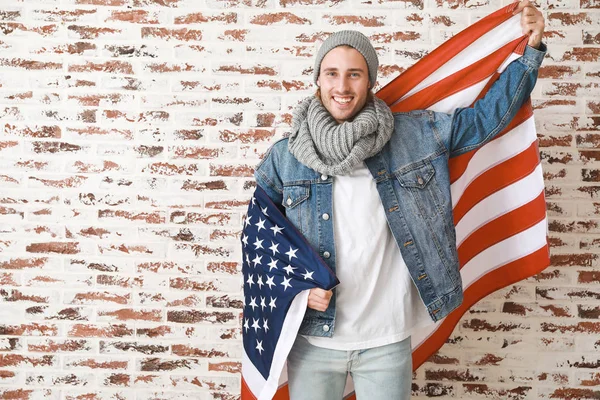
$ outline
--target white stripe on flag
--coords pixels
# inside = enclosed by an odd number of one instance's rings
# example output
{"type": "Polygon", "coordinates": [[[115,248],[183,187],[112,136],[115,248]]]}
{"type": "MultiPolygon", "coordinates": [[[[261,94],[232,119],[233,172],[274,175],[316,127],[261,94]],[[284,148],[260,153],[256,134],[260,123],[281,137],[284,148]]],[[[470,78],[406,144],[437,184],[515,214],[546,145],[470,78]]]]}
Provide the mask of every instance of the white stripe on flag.
{"type": "Polygon", "coordinates": [[[304,290],[295,296],[286,315],[276,347],[273,359],[269,373],[269,379],[266,381],[248,357],[244,348],[243,351],[242,374],[251,392],[257,396],[257,400],[271,400],[275,394],[279,386],[279,378],[284,365],[298,333],[302,321],[305,314],[308,302],[309,290],[304,290]]]}

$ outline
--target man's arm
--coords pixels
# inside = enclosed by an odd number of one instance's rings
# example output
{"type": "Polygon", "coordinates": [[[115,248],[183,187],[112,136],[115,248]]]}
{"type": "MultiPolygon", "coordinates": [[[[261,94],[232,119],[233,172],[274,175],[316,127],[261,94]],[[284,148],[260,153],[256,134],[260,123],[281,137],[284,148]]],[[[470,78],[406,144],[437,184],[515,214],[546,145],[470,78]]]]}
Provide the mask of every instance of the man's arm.
{"type": "Polygon", "coordinates": [[[523,0],[515,10],[515,14],[522,11],[521,24],[524,34],[529,34],[529,40],[523,56],[512,62],[504,71],[482,99],[478,100],[472,107],[456,109],[453,114],[436,113],[435,118],[437,127],[439,132],[446,132],[443,138],[451,157],[459,155],[479,147],[500,133],[510,122],[534,88],[540,66],[546,51],[546,47],[541,41],[544,28],[544,19],[541,13],[527,0],[523,0]]]}
{"type": "Polygon", "coordinates": [[[482,145],[500,133],[510,122],[524,102],[529,96],[536,82],[538,70],[546,50],[545,45],[541,44],[539,50],[527,46],[524,55],[510,64],[491,87],[485,96],[476,102],[473,107],[456,109],[452,115],[436,115],[436,122],[442,132],[449,128],[450,133],[447,144],[451,158],[474,149],[482,145]]]}

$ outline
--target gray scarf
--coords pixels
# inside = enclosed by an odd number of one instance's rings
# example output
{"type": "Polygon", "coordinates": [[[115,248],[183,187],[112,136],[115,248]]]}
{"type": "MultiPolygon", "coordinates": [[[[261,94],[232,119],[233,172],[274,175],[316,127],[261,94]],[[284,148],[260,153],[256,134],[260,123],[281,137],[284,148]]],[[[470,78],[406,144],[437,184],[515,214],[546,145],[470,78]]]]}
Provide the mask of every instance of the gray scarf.
{"type": "Polygon", "coordinates": [[[303,164],[323,174],[332,175],[344,175],[350,173],[357,164],[379,152],[391,137],[394,127],[393,113],[383,100],[376,97],[366,103],[364,108],[350,121],[345,121],[339,124],[316,96],[311,96],[303,100],[294,110],[292,122],[292,131],[289,137],[288,148],[294,157],[303,164]]]}

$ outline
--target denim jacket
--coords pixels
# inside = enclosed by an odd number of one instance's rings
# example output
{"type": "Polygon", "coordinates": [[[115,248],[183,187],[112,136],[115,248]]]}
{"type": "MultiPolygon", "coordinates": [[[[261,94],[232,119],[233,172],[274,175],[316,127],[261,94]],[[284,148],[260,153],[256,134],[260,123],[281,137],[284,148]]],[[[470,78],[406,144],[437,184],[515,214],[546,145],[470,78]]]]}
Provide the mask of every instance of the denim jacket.
{"type": "MultiPolygon", "coordinates": [[[[507,126],[534,87],[538,70],[546,51],[545,44],[540,44],[540,51],[527,46],[523,55],[508,66],[484,97],[468,108],[459,108],[450,114],[425,110],[394,113],[394,131],[389,141],[377,155],[364,160],[376,183],[389,226],[419,294],[433,321],[439,321],[462,303],[463,295],[453,219],[448,162],[449,158],[472,150],[491,140],[507,126]]],[[[273,144],[255,170],[255,179],[276,204],[280,205],[286,216],[300,231],[331,269],[335,272],[336,262],[332,213],[332,193],[333,177],[321,174],[297,161],[288,149],[288,139],[281,139],[273,144]]],[[[336,289],[325,312],[307,309],[299,334],[331,337],[335,329],[335,317],[336,289]]]]}

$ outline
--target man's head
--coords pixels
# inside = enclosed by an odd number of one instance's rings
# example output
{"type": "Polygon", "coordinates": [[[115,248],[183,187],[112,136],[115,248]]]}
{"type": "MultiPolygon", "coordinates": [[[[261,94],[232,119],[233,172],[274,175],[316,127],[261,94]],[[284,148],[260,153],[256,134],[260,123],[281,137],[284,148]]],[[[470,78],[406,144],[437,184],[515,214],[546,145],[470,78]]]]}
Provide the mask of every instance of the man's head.
{"type": "Polygon", "coordinates": [[[330,35],[320,48],[316,56],[314,72],[314,80],[318,87],[317,94],[323,104],[338,123],[350,120],[359,112],[373,95],[371,90],[375,85],[377,75],[378,59],[376,52],[368,38],[358,31],[345,30],[330,35]]]}

